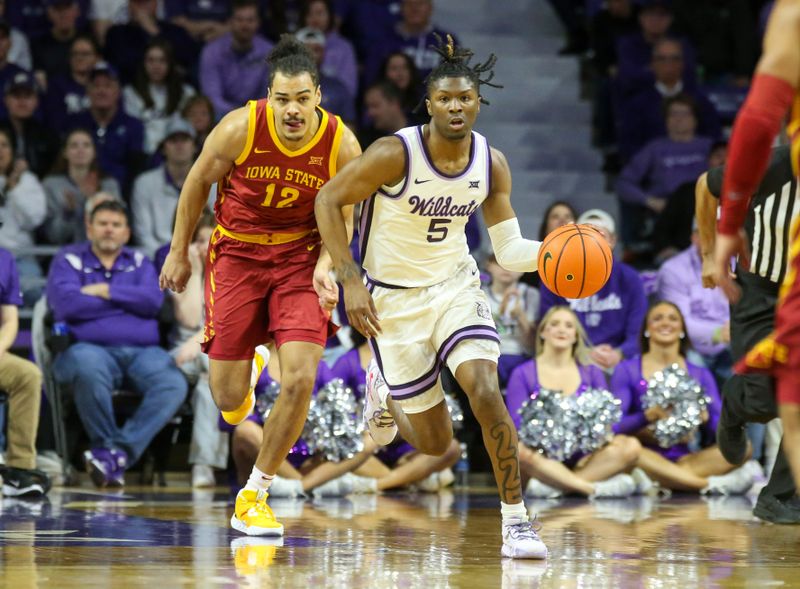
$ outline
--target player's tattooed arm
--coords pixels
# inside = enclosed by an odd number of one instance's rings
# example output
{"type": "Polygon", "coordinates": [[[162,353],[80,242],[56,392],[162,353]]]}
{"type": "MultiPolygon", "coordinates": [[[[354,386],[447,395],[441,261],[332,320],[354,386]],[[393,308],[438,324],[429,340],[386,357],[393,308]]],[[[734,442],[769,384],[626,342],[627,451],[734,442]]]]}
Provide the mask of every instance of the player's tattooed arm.
{"type": "Polygon", "coordinates": [[[361,281],[361,274],[360,269],[354,260],[349,260],[334,268],[338,281],[344,284],[353,280],[361,281]]]}

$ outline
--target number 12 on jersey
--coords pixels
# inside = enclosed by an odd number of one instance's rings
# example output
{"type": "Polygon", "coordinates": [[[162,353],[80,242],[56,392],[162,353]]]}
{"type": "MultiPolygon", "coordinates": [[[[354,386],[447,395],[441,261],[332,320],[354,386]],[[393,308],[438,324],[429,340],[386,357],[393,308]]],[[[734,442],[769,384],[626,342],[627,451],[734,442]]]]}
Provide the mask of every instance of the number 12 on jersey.
{"type": "MultiPolygon", "coordinates": [[[[292,187],[285,186],[281,189],[279,197],[281,199],[276,203],[275,208],[284,208],[292,206],[292,203],[298,199],[300,194],[298,190],[292,187]]],[[[266,196],[260,206],[271,207],[275,195],[276,187],[276,183],[270,183],[266,188],[266,196]]]]}

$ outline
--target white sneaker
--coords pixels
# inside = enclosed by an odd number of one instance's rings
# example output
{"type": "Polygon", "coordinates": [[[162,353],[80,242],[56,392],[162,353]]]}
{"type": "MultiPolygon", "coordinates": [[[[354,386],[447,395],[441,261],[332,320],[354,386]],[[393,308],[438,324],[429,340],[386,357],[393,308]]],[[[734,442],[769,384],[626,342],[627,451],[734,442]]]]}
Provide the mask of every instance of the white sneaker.
{"type": "Polygon", "coordinates": [[[542,482],[535,478],[530,478],[525,490],[525,496],[546,499],[553,499],[561,497],[564,493],[561,490],[550,486],[542,482]]]}
{"type": "Polygon", "coordinates": [[[446,468],[439,472],[439,479],[440,489],[444,489],[454,484],[455,476],[451,468],[446,468]]]}
{"type": "Polygon", "coordinates": [[[270,486],[269,491],[270,497],[292,498],[303,497],[305,496],[301,480],[299,479],[288,479],[276,476],[275,476],[270,486]]]}
{"type": "Polygon", "coordinates": [[[378,445],[385,446],[391,443],[397,435],[398,429],[395,421],[388,409],[386,399],[389,393],[388,387],[382,376],[374,358],[369,364],[367,369],[366,388],[363,409],[363,419],[373,439],[378,445]]]}
{"type": "Polygon", "coordinates": [[[606,480],[595,482],[594,485],[595,490],[591,497],[594,498],[618,498],[629,497],[635,493],[637,488],[636,482],[630,475],[624,474],[618,474],[606,480]]]}
{"type": "Polygon", "coordinates": [[[352,473],[346,473],[342,478],[349,489],[348,494],[373,494],[378,492],[377,487],[377,479],[370,477],[359,476],[352,473]]]}
{"type": "Polygon", "coordinates": [[[416,483],[417,488],[421,491],[429,493],[435,493],[439,491],[440,485],[439,472],[434,472],[427,477],[421,480],[416,483]]]}
{"type": "Polygon", "coordinates": [[[199,487],[212,487],[216,486],[216,482],[213,469],[210,466],[198,464],[194,464],[192,467],[192,487],[198,488],[199,487]]]}
{"type": "Polygon", "coordinates": [[[640,495],[647,495],[657,493],[657,486],[642,468],[637,467],[630,473],[636,484],[635,494],[640,495]]]}
{"type": "Polygon", "coordinates": [[[350,492],[351,486],[344,481],[343,482],[343,477],[339,477],[322,484],[312,489],[311,492],[314,497],[342,497],[350,492]]]}
{"type": "Polygon", "coordinates": [[[746,466],[742,466],[724,475],[708,477],[708,486],[700,491],[701,494],[732,495],[740,495],[744,494],[752,487],[754,480],[753,470],[746,466]]]}
{"type": "Polygon", "coordinates": [[[538,522],[522,521],[517,523],[509,522],[504,522],[502,527],[503,543],[501,550],[502,556],[517,559],[545,559],[547,556],[547,548],[537,534],[538,522]]]}

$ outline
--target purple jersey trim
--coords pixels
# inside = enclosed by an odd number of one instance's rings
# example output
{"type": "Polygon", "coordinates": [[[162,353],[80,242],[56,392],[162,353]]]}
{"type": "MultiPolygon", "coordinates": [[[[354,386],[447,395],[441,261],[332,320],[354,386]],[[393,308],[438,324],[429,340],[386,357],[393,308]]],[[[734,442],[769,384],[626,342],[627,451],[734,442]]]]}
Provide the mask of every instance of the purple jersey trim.
{"type": "Polygon", "coordinates": [[[410,155],[411,151],[406,138],[402,135],[398,133],[393,134],[400,139],[404,150],[405,158],[405,170],[402,187],[397,194],[393,195],[388,193],[379,187],[377,192],[386,197],[395,200],[401,198],[405,193],[409,180],[411,157],[410,155]]]}
{"type": "Polygon", "coordinates": [[[471,137],[469,159],[468,163],[463,171],[459,173],[451,175],[441,171],[436,167],[430,154],[422,132],[422,126],[417,126],[417,132],[418,140],[422,149],[427,167],[436,175],[440,178],[448,180],[452,180],[461,178],[465,176],[470,172],[475,160],[475,134],[471,132],[471,137]]]}

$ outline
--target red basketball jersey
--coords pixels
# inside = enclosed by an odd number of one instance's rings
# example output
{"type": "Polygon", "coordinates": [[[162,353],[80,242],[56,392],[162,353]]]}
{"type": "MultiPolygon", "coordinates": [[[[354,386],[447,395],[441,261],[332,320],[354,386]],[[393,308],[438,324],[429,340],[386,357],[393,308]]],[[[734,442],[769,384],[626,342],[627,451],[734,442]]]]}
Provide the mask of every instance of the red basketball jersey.
{"type": "Polygon", "coordinates": [[[229,172],[220,183],[215,209],[217,222],[229,232],[245,234],[288,233],[315,230],[314,201],[319,190],[336,172],[336,164],[344,126],[339,118],[318,107],[316,112],[320,119],[319,128],[309,143],[297,150],[290,150],[281,143],[275,128],[274,114],[266,99],[249,102],[249,121],[246,145],[229,172]]]}

